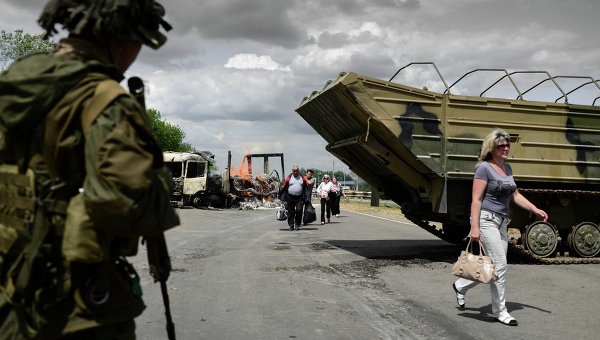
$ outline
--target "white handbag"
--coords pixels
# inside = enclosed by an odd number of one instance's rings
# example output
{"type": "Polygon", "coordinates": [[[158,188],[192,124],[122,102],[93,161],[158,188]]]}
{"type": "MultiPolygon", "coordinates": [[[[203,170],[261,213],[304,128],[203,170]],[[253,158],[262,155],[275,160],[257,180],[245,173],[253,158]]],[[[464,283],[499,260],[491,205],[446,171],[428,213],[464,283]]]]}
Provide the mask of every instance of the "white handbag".
{"type": "Polygon", "coordinates": [[[488,283],[498,280],[498,275],[491,257],[487,256],[483,247],[482,247],[481,242],[478,242],[480,248],[479,255],[474,255],[472,252],[472,243],[470,238],[466,248],[466,249],[462,251],[452,269],[452,274],[456,276],[483,283],[488,283]]]}

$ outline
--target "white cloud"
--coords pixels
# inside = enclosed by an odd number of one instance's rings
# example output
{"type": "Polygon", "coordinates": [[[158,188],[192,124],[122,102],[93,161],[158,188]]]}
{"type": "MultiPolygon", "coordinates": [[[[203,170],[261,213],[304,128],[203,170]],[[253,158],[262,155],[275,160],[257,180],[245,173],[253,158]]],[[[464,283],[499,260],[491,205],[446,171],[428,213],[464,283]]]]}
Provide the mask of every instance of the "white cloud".
{"type": "Polygon", "coordinates": [[[264,56],[266,55],[259,56],[255,54],[238,54],[228,59],[227,63],[223,66],[226,68],[247,69],[262,69],[272,71],[290,71],[289,67],[283,67],[274,61],[272,59],[270,56],[264,56]]]}
{"type": "Polygon", "coordinates": [[[384,36],[384,31],[380,25],[379,25],[375,22],[366,22],[361,25],[359,29],[355,30],[351,30],[350,33],[351,35],[358,36],[366,32],[366,33],[370,33],[373,37],[380,38],[384,36]]]}
{"type": "MultiPolygon", "coordinates": [[[[164,114],[177,116],[183,119],[194,121],[231,120],[249,122],[264,121],[280,119],[282,115],[290,113],[300,101],[301,95],[294,86],[295,78],[288,72],[274,72],[262,69],[241,69],[212,67],[203,69],[175,70],[168,72],[156,73],[145,77],[151,95],[147,95],[148,107],[155,107],[164,114]]],[[[252,129],[247,132],[252,134],[252,129]]]]}

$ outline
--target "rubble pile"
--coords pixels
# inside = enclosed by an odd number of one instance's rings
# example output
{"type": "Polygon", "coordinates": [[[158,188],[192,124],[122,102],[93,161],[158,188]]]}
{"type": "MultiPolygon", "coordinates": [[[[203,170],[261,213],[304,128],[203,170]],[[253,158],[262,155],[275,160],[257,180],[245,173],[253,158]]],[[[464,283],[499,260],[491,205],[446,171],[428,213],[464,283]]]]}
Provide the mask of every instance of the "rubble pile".
{"type": "Polygon", "coordinates": [[[231,178],[232,185],[237,193],[244,195],[270,198],[278,193],[280,182],[277,177],[266,175],[251,175],[247,177],[236,175],[231,178]]]}
{"type": "Polygon", "coordinates": [[[268,200],[263,200],[253,199],[248,201],[240,203],[240,210],[249,210],[272,209],[277,209],[283,207],[283,203],[278,199],[268,200]]]}

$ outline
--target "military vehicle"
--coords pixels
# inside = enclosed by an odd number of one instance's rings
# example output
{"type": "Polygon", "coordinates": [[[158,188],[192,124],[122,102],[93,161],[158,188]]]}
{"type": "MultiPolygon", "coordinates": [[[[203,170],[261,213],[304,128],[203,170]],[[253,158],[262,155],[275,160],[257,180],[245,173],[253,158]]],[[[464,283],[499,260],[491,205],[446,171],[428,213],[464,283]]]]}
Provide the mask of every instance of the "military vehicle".
{"type": "Polygon", "coordinates": [[[218,175],[210,174],[210,160],[214,159],[214,155],[210,151],[192,152],[172,152],[168,151],[163,153],[164,164],[172,174],[174,187],[171,196],[171,204],[178,207],[189,206],[194,206],[198,208],[207,207],[229,207],[235,205],[241,201],[253,198],[261,200],[274,198],[278,197],[281,185],[281,179],[277,171],[273,170],[268,174],[252,174],[252,158],[264,158],[264,172],[269,173],[269,157],[280,157],[282,172],[284,168],[284,159],[282,153],[263,154],[248,154],[244,156],[240,170],[231,172],[231,152],[228,153],[228,166],[218,175]]]}
{"type": "Polygon", "coordinates": [[[511,165],[520,192],[550,215],[547,222],[538,221],[526,211],[512,206],[509,227],[518,229],[517,235],[510,243],[512,250],[535,261],[546,263],[600,263],[600,235],[600,107],[595,106],[597,97],[585,105],[569,104],[568,97],[588,84],[600,90],[600,81],[587,77],[566,77],[585,81],[579,86],[565,92],[556,80],[567,76],[554,77],[543,71],[544,80],[524,91],[516,85],[515,75],[525,71],[511,72],[500,69],[480,69],[469,72],[449,86],[433,62],[407,64],[387,81],[352,73],[340,73],[336,80],[327,82],[323,89],[304,98],[296,112],[328,142],[326,149],[372,186],[400,205],[405,216],[413,222],[446,241],[459,244],[468,236],[472,181],[483,138],[497,126],[510,132],[511,148],[508,161],[511,165]],[[391,82],[399,72],[414,64],[425,64],[434,67],[445,90],[441,93],[391,82]],[[451,94],[456,84],[476,71],[501,71],[503,76],[477,96],[451,94]],[[525,100],[523,96],[542,83],[551,84],[562,94],[555,102],[525,100]],[[514,89],[516,99],[484,97],[485,93],[502,80],[508,82],[514,89]]]}

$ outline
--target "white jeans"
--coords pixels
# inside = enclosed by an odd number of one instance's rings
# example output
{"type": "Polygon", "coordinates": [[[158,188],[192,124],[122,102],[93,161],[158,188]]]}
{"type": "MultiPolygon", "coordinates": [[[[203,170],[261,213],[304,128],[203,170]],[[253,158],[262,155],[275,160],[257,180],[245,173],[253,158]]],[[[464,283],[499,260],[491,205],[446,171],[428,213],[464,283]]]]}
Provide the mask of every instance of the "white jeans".
{"type": "MultiPolygon", "coordinates": [[[[492,303],[492,312],[494,317],[498,317],[502,313],[507,311],[505,304],[505,284],[507,265],[508,234],[507,231],[507,218],[498,215],[485,210],[481,210],[480,217],[480,232],[482,244],[488,256],[491,257],[498,274],[498,280],[490,284],[492,303]]],[[[480,282],[459,278],[455,283],[456,288],[461,294],[465,294],[471,288],[477,285],[480,282]]]]}

